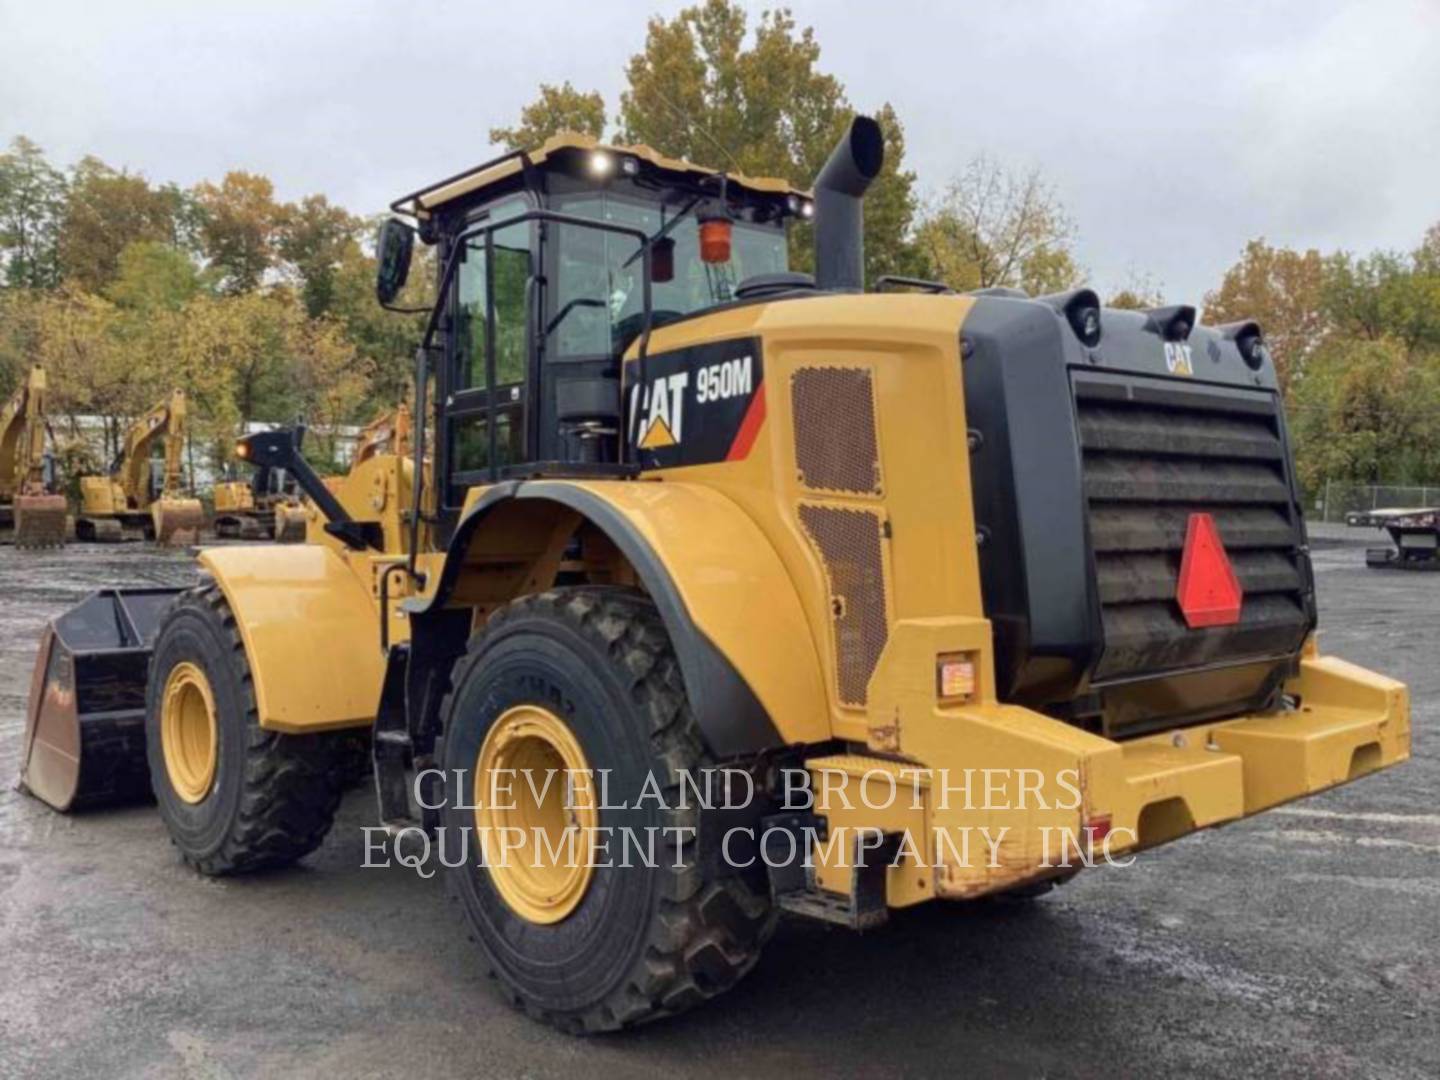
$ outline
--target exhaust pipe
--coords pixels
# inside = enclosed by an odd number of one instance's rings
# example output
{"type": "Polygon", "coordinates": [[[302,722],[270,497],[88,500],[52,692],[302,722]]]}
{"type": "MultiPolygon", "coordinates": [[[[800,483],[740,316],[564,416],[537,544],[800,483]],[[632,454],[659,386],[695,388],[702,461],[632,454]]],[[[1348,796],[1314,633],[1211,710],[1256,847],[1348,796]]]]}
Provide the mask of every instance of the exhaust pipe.
{"type": "Polygon", "coordinates": [[[856,116],[814,180],[815,256],[816,287],[829,290],[859,292],[864,290],[863,195],[884,165],[884,141],[880,125],[871,117],[856,116]]]}

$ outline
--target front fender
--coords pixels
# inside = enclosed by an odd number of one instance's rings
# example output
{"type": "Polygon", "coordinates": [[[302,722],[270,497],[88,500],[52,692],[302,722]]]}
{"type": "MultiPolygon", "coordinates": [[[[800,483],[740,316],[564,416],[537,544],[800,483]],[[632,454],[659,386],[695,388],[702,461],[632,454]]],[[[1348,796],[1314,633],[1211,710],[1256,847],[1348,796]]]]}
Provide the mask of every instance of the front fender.
{"type": "Polygon", "coordinates": [[[378,605],[341,555],[325,545],[268,545],[204,549],[199,556],[200,565],[214,577],[233,613],[249,660],[261,728],[298,733],[371,726],[379,703],[385,667],[379,644],[378,605]]]}
{"type": "Polygon", "coordinates": [[[793,583],[769,541],[738,505],[710,487],[679,482],[541,480],[497,485],[478,496],[456,528],[438,589],[427,608],[432,612],[443,606],[456,581],[470,538],[497,506],[509,500],[544,500],[576,512],[605,534],[627,559],[657,607],[671,635],[697,722],[712,752],[721,758],[746,755],[795,743],[821,742],[829,737],[828,709],[819,657],[793,583]]]}

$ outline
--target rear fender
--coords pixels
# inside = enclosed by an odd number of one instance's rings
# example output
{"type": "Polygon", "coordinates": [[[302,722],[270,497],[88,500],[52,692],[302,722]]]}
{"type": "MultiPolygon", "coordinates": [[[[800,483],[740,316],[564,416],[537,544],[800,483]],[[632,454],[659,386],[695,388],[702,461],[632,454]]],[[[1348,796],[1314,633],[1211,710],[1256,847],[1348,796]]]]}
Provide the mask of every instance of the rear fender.
{"type": "Polygon", "coordinates": [[[773,547],[750,518],[732,501],[709,487],[678,482],[655,483],[546,480],[500,484],[486,490],[471,503],[453,534],[435,593],[411,607],[413,642],[440,656],[449,652],[421,640],[438,634],[437,618],[465,603],[465,564],[487,521],[502,530],[511,510],[547,505],[577,523],[588,522],[614,544],[658,609],[672,638],[695,716],[712,753],[721,758],[746,756],[794,743],[819,742],[829,738],[828,711],[819,658],[795,588],[773,547]]]}
{"type": "Polygon", "coordinates": [[[378,605],[367,587],[332,548],[319,544],[204,549],[198,559],[221,589],[237,621],[251,669],[261,727],[291,734],[371,726],[379,704],[386,663],[380,649],[378,605]]]}

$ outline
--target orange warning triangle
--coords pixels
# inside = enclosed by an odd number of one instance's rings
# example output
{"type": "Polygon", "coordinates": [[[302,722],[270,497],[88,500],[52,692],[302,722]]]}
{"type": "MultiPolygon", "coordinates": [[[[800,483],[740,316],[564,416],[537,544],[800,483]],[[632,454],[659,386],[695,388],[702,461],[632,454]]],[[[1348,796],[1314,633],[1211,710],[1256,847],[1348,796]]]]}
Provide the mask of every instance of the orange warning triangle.
{"type": "Polygon", "coordinates": [[[649,426],[639,444],[640,449],[655,450],[673,446],[678,443],[665,420],[661,417],[657,417],[649,426]]]}
{"type": "Polygon", "coordinates": [[[1212,516],[1208,513],[1192,513],[1189,518],[1176,598],[1188,626],[1194,628],[1233,625],[1239,621],[1243,593],[1212,516]]]}

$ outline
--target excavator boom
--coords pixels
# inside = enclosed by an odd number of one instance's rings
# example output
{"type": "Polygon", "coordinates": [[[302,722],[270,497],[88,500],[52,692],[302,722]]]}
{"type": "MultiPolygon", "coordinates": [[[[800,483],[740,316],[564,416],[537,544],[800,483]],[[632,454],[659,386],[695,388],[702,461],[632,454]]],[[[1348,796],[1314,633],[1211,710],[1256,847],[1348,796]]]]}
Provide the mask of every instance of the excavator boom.
{"type": "Polygon", "coordinates": [[[120,453],[109,477],[85,477],[81,479],[82,509],[76,532],[84,539],[116,542],[136,533],[164,544],[181,545],[196,542],[204,523],[203,506],[185,490],[182,458],[186,428],[187,405],[184,391],[177,389],[138,420],[127,430],[120,453]],[[156,439],[164,438],[164,469],[162,486],[158,497],[153,497],[150,472],[151,450],[156,439]]]}
{"type": "Polygon", "coordinates": [[[64,497],[51,491],[46,473],[45,440],[47,431],[45,419],[46,377],[43,367],[37,364],[32,367],[26,379],[0,412],[0,526],[13,528],[16,547],[29,548],[63,546],[66,532],[66,506],[64,497]]]}

